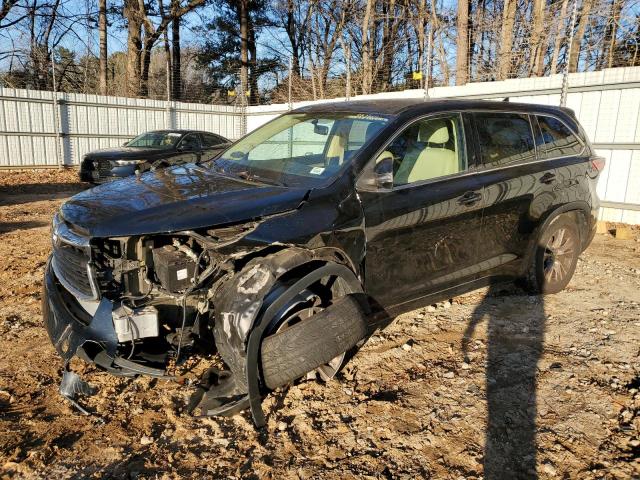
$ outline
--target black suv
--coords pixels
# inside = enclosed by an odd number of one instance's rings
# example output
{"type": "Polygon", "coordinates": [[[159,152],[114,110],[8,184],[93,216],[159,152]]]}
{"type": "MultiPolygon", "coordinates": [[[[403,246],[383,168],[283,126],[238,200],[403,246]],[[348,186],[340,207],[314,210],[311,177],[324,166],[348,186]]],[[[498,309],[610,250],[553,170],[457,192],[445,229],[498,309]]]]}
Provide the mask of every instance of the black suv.
{"type": "MultiPolygon", "coordinates": [[[[172,167],[85,191],[67,201],[53,219],[53,253],[46,269],[43,318],[54,345],[67,364],[74,354],[116,375],[172,377],[173,365],[190,355],[219,353],[227,368],[208,370],[195,393],[190,408],[204,415],[230,415],[250,406],[256,425],[265,422],[259,403],[266,392],[312,372],[324,379],[331,378],[374,330],[397,314],[501,280],[522,279],[532,292],[551,293],[564,289],[573,274],[578,256],[593,239],[598,205],[595,180],[605,163],[595,153],[571,110],[561,108],[503,102],[386,100],[313,105],[287,113],[245,136],[212,162],[172,167]]],[[[61,391],[69,397],[88,388],[76,375],[65,369],[61,391]]]]}
{"type": "Polygon", "coordinates": [[[125,143],[122,147],[102,149],[90,152],[85,155],[80,165],[80,180],[96,184],[137,174],[153,169],[188,163],[197,163],[212,159],[228,147],[231,142],[222,136],[207,132],[188,130],[158,130],[144,133],[125,143]]]}

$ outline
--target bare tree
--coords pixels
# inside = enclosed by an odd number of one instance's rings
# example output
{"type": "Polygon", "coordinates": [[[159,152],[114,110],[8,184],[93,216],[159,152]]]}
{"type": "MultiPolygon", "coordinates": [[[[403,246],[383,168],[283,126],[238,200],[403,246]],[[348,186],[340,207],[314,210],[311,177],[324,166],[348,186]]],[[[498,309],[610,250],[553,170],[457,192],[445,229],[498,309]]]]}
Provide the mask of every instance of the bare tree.
{"type": "Polygon", "coordinates": [[[545,0],[532,0],[533,18],[530,40],[530,76],[542,76],[544,71],[544,55],[546,51],[546,38],[544,35],[545,7],[545,0]]]}
{"type": "Polygon", "coordinates": [[[580,18],[573,40],[571,47],[571,53],[568,66],[569,72],[577,72],[581,50],[581,49],[587,25],[593,4],[595,0],[584,0],[582,6],[580,13],[580,18]]]}
{"type": "Polygon", "coordinates": [[[470,4],[469,0],[458,0],[457,5],[457,25],[456,70],[456,85],[462,85],[466,84],[468,80],[469,54],[469,12],[470,4]]]}
{"type": "Polygon", "coordinates": [[[555,24],[555,35],[551,35],[555,38],[552,56],[550,63],[550,73],[553,74],[557,73],[560,49],[564,39],[566,30],[568,0],[562,0],[559,15],[557,15],[557,21],[555,24]]]}
{"type": "MultiPolygon", "coordinates": [[[[181,84],[181,54],[180,31],[180,17],[174,17],[171,24],[172,32],[172,53],[171,58],[172,62],[171,71],[171,83],[172,91],[171,98],[174,100],[180,100],[182,91],[181,84]]],[[[180,4],[179,0],[171,0],[171,11],[174,11],[178,9],[180,4]]]]}
{"type": "Polygon", "coordinates": [[[12,7],[18,3],[18,0],[2,0],[2,2],[0,6],[0,26],[2,26],[1,23],[8,14],[12,7]]]}
{"type": "Polygon", "coordinates": [[[365,12],[362,20],[361,27],[362,49],[362,78],[361,85],[362,93],[365,94],[371,93],[371,90],[373,82],[373,40],[371,37],[372,21],[372,17],[374,6],[374,0],[366,0],[365,12]]]}
{"type": "Polygon", "coordinates": [[[107,4],[106,0],[99,0],[99,18],[98,22],[99,34],[99,87],[101,95],[107,95],[107,67],[108,69],[107,60],[108,55],[107,42],[107,4]]]}
{"type": "Polygon", "coordinates": [[[128,96],[138,97],[140,93],[141,58],[142,42],[141,32],[144,14],[144,5],[142,0],[124,0],[124,5],[123,14],[127,21],[127,57],[126,76],[127,92],[128,96]]]}
{"type": "Polygon", "coordinates": [[[339,42],[342,36],[345,24],[350,13],[350,2],[341,0],[331,0],[318,3],[314,12],[314,27],[309,36],[309,56],[313,67],[312,77],[314,77],[312,88],[317,88],[316,94],[324,98],[330,69],[339,42]]]}
{"type": "MultiPolygon", "coordinates": [[[[237,11],[240,28],[240,54],[241,70],[240,75],[241,91],[241,95],[245,95],[248,90],[249,60],[249,48],[248,44],[249,40],[249,11],[248,0],[237,0],[237,11]]],[[[242,98],[242,102],[245,103],[245,98],[242,98]]]]}
{"type": "Polygon", "coordinates": [[[497,72],[497,80],[507,79],[510,74],[512,62],[511,53],[512,55],[513,37],[514,27],[516,15],[517,0],[504,0],[504,7],[500,39],[500,45],[497,72]]]}

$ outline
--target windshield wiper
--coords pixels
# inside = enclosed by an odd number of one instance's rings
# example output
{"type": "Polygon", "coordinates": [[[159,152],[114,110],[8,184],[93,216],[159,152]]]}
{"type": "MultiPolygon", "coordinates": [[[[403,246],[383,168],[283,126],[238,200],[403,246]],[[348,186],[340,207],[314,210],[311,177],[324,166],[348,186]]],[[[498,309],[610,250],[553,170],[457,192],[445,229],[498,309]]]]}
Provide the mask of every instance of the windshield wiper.
{"type": "Polygon", "coordinates": [[[246,171],[241,171],[236,174],[238,178],[250,181],[256,181],[276,186],[287,187],[286,183],[267,177],[259,176],[254,173],[250,173],[246,171]]]}

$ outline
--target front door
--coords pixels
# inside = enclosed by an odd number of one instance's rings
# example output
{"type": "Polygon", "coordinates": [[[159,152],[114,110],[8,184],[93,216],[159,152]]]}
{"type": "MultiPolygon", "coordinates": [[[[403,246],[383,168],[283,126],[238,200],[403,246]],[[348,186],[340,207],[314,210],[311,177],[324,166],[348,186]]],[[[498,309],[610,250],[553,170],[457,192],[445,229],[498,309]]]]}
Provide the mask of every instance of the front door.
{"type": "Polygon", "coordinates": [[[172,163],[176,164],[199,163],[202,153],[202,149],[198,133],[191,133],[186,135],[185,135],[178,146],[179,154],[172,163]]]}
{"type": "Polygon", "coordinates": [[[477,276],[478,270],[476,249],[481,225],[482,193],[474,175],[467,174],[476,167],[469,159],[467,147],[469,143],[460,113],[430,116],[409,125],[387,145],[378,159],[393,157],[393,187],[386,190],[359,191],[364,211],[367,242],[365,266],[365,280],[367,292],[385,308],[394,307],[472,280],[477,276]]]}

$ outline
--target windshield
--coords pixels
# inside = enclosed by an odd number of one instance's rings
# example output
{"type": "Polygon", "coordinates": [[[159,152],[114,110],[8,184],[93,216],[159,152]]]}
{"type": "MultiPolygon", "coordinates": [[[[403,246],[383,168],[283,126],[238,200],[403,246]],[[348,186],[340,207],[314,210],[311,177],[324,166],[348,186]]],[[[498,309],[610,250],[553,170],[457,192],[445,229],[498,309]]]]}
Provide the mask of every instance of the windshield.
{"type": "Polygon", "coordinates": [[[181,133],[169,132],[147,132],[136,137],[126,144],[127,147],[162,148],[171,148],[181,139],[182,135],[181,133]]]}
{"type": "Polygon", "coordinates": [[[213,164],[218,171],[248,179],[281,185],[308,188],[313,188],[322,184],[328,179],[335,176],[344,166],[348,165],[353,157],[389,121],[386,117],[363,114],[343,113],[314,114],[292,113],[280,117],[259,128],[235,144],[222,154],[213,164]]]}

